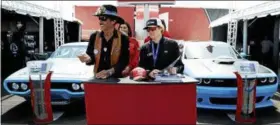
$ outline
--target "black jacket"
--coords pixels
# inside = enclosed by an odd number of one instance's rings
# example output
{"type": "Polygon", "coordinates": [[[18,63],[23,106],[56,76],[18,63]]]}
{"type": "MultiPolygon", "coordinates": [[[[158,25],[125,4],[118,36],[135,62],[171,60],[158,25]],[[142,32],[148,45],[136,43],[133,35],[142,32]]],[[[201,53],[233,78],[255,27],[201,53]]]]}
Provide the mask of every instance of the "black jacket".
{"type": "MultiPolygon", "coordinates": [[[[139,67],[141,67],[145,69],[148,73],[154,69],[162,70],[163,69],[167,67],[173,62],[180,56],[179,47],[177,42],[168,38],[162,37],[162,38],[159,43],[160,45],[158,52],[158,55],[157,60],[154,67],[153,62],[153,57],[152,46],[153,42],[148,42],[144,44],[141,48],[140,53],[140,58],[139,67]]],[[[176,72],[181,73],[183,70],[183,64],[181,61],[181,59],[179,59],[175,65],[176,68],[177,66],[178,71],[176,72]]],[[[156,50],[156,47],[155,48],[156,50]]]]}

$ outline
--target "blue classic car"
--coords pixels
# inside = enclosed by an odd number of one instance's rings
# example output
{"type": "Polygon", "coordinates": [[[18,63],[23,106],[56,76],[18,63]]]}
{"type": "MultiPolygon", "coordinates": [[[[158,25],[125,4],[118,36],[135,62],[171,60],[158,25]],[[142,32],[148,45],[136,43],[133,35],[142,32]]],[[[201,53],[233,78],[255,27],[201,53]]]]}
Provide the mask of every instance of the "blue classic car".
{"type": "MultiPolygon", "coordinates": [[[[233,72],[236,71],[233,64],[237,61],[249,61],[242,58],[239,53],[228,44],[223,42],[207,41],[203,42],[195,41],[197,42],[187,41],[182,44],[184,44],[182,60],[184,64],[184,74],[188,75],[197,79],[199,82],[197,85],[197,107],[200,108],[214,109],[231,110],[235,110],[237,101],[237,86],[236,77],[233,72]]],[[[256,108],[268,107],[273,105],[271,98],[277,90],[278,85],[278,81],[277,76],[272,70],[262,65],[258,65],[257,79],[256,104],[256,108]]]]}
{"type": "MultiPolygon", "coordinates": [[[[68,104],[72,101],[83,98],[84,94],[82,81],[89,78],[93,76],[93,66],[88,66],[83,63],[81,63],[77,56],[78,55],[85,52],[88,44],[88,42],[76,42],[72,43],[68,43],[61,46],[57,49],[55,51],[46,61],[50,61],[54,65],[50,68],[53,72],[51,79],[51,89],[52,105],[63,105],[68,104]]],[[[26,67],[19,70],[7,77],[4,81],[4,88],[8,93],[24,97],[24,98],[29,99],[30,95],[30,90],[28,86],[29,75],[27,67],[26,67]]]]}

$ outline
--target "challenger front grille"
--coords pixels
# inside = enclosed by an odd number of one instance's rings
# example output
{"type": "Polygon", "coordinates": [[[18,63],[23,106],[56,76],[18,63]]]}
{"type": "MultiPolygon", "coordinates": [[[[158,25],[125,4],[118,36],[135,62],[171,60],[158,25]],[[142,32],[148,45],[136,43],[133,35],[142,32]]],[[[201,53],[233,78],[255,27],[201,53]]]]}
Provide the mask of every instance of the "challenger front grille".
{"type": "MultiPolygon", "coordinates": [[[[73,90],[72,85],[73,83],[68,82],[70,83],[55,82],[52,82],[51,84],[51,88],[54,89],[66,89],[72,92],[82,92],[84,91],[80,88],[79,90],[73,90]]],[[[79,83],[78,83],[79,85],[81,84],[79,83]]]]}
{"type": "MultiPolygon", "coordinates": [[[[237,87],[237,80],[235,79],[209,79],[211,80],[209,84],[204,84],[203,82],[197,85],[199,86],[214,87],[237,87]]],[[[267,82],[263,83],[259,82],[262,80],[261,79],[262,78],[257,79],[257,86],[260,86],[273,85],[277,83],[277,80],[274,81],[276,82],[271,83],[267,81],[267,82]]],[[[248,79],[249,81],[254,79],[248,79]]]]}
{"type": "Polygon", "coordinates": [[[68,100],[52,100],[51,103],[53,105],[66,105],[70,103],[70,101],[68,100]]]}
{"type": "MultiPolygon", "coordinates": [[[[237,103],[237,98],[211,98],[209,99],[212,104],[229,105],[236,105],[237,103]]],[[[256,97],[256,103],[262,102],[261,101],[265,98],[263,96],[259,97],[256,97]]]]}

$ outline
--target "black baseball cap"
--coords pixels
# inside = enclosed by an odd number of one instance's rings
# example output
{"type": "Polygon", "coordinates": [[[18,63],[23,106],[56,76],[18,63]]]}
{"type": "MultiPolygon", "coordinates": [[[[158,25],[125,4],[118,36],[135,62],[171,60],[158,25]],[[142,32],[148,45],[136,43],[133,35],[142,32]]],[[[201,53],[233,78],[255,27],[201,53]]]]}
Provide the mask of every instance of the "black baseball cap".
{"type": "Polygon", "coordinates": [[[144,31],[145,30],[149,27],[158,27],[156,26],[164,28],[163,24],[162,23],[161,19],[157,18],[153,18],[149,19],[146,23],[146,27],[144,27],[144,31]]]}

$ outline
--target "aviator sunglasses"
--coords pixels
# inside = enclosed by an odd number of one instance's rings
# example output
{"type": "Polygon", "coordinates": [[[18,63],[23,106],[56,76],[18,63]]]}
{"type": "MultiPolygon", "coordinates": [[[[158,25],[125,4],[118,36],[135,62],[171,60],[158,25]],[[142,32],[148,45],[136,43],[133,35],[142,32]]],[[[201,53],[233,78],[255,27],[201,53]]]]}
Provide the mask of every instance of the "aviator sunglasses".
{"type": "Polygon", "coordinates": [[[109,18],[105,16],[104,16],[100,16],[98,17],[100,21],[105,21],[109,18]]]}

